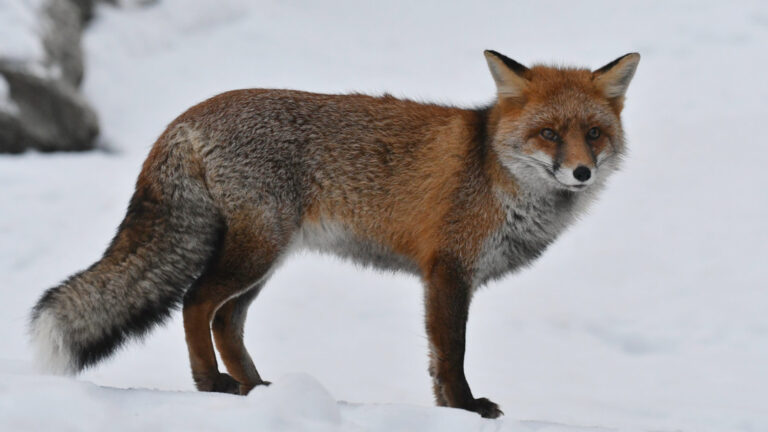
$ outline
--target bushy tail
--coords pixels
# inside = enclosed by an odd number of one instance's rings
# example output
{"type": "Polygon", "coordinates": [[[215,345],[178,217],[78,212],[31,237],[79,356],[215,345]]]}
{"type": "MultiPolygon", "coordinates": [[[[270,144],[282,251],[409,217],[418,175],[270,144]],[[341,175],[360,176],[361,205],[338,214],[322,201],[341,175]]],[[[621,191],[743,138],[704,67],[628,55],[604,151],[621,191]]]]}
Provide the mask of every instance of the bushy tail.
{"type": "Polygon", "coordinates": [[[222,226],[220,216],[202,181],[190,174],[190,168],[184,160],[167,154],[150,156],[139,179],[126,216],[109,248],[98,262],[45,293],[32,310],[31,335],[41,363],[47,370],[57,373],[76,373],[110,355],[128,339],[142,336],[151,328],[165,320],[179,303],[185,291],[201,273],[217,247],[222,226]]]}

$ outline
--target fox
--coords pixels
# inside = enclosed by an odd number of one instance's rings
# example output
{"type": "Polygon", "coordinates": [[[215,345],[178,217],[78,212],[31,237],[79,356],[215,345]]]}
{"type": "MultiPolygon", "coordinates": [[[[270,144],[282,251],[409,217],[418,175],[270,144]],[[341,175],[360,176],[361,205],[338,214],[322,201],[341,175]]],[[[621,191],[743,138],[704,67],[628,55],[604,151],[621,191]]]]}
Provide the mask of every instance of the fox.
{"type": "Polygon", "coordinates": [[[335,255],[375,268],[410,273],[423,281],[429,371],[436,405],[468,410],[490,419],[504,414],[497,404],[486,398],[473,396],[464,369],[466,327],[471,297],[482,285],[531,264],[583,212],[621,164],[626,147],[621,118],[626,92],[640,60],[639,53],[628,53],[596,70],[539,64],[528,67],[491,49],[484,53],[496,90],[493,101],[482,107],[466,108],[360,94],[330,95],[291,90],[247,89],[224,92],[192,107],[171,122],[155,142],[143,164],[123,221],[100,260],[44,293],[31,311],[30,334],[37,356],[50,372],[73,375],[107,358],[130,340],[143,338],[151,328],[168,320],[173,311],[181,308],[193,382],[199,391],[245,395],[258,386],[266,385],[244,345],[243,332],[248,309],[279,264],[297,250],[306,249],[335,255]],[[227,372],[220,372],[214,348],[218,351],[227,372]]]}

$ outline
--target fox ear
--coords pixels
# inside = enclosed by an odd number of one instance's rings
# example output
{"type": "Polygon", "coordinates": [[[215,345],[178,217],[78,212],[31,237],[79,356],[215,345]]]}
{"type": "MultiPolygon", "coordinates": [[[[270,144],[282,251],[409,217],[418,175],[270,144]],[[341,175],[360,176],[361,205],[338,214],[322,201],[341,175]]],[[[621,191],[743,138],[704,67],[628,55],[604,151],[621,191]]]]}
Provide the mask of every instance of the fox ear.
{"type": "Polygon", "coordinates": [[[516,98],[521,97],[529,82],[526,76],[528,75],[529,69],[523,65],[493,50],[485,50],[484,53],[491,73],[495,81],[497,88],[497,92],[500,97],[511,97],[516,98]]]}
{"type": "Polygon", "coordinates": [[[611,99],[623,99],[627,89],[633,77],[640,60],[640,55],[637,53],[629,53],[619,58],[596,70],[592,74],[593,81],[598,88],[602,91],[606,98],[611,99]]]}

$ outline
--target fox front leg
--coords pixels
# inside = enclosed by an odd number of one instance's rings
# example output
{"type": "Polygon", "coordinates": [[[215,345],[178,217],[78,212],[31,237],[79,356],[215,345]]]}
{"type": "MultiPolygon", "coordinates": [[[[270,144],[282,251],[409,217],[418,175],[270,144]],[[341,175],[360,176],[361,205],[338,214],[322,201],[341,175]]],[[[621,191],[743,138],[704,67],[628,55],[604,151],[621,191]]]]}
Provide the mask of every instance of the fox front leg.
{"type": "Polygon", "coordinates": [[[503,414],[496,404],[485,398],[474,398],[464,373],[465,337],[469,306],[471,295],[471,287],[466,273],[458,260],[447,258],[437,258],[425,276],[426,288],[426,328],[430,346],[430,373],[433,379],[433,386],[436,402],[440,406],[455,407],[475,412],[486,418],[496,418],[503,414]]]}

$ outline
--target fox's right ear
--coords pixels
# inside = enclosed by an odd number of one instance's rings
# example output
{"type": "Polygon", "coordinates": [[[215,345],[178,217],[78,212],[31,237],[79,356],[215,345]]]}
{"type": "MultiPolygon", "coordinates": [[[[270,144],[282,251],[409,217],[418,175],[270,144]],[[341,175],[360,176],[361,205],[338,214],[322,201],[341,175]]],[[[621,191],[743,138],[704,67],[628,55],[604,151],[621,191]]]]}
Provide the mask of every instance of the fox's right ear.
{"type": "Polygon", "coordinates": [[[611,99],[622,100],[631,81],[634,75],[640,59],[639,53],[629,53],[617,59],[598,69],[592,73],[594,83],[602,91],[606,98],[611,99]]]}
{"type": "Polygon", "coordinates": [[[515,98],[522,97],[523,93],[529,82],[526,76],[530,70],[527,67],[493,50],[485,50],[484,53],[490,70],[496,84],[499,97],[510,97],[515,98]]]}

